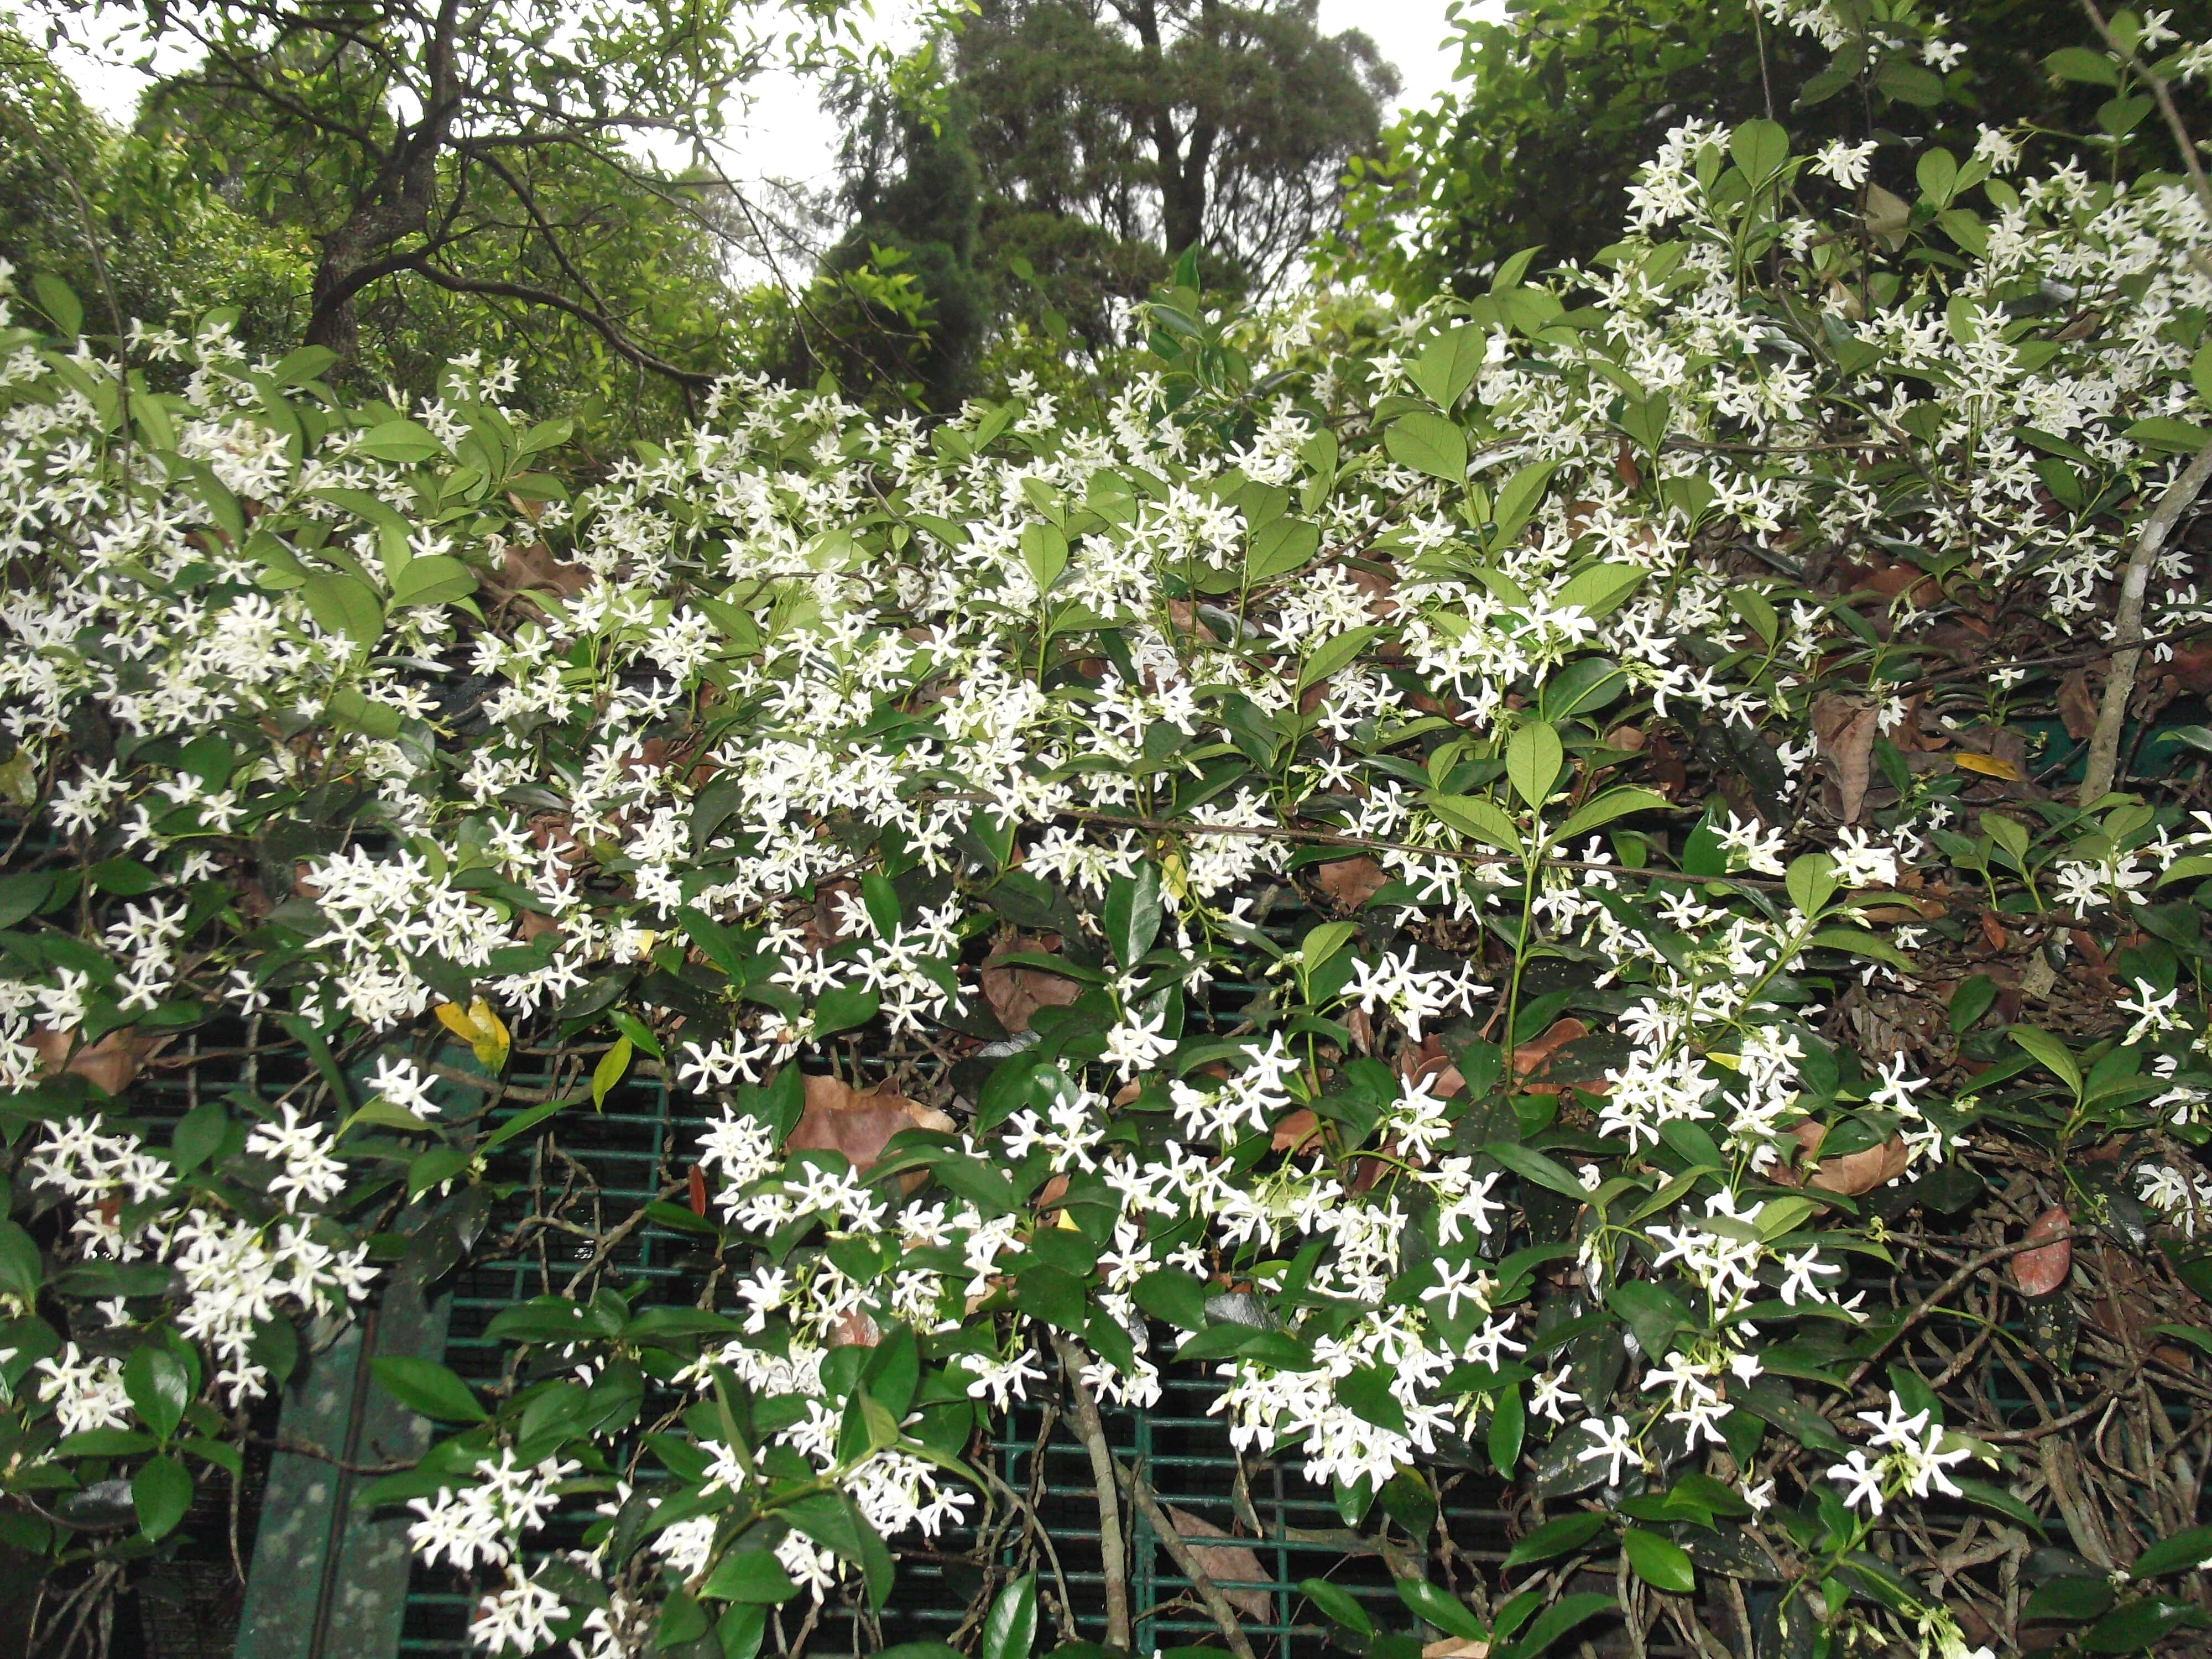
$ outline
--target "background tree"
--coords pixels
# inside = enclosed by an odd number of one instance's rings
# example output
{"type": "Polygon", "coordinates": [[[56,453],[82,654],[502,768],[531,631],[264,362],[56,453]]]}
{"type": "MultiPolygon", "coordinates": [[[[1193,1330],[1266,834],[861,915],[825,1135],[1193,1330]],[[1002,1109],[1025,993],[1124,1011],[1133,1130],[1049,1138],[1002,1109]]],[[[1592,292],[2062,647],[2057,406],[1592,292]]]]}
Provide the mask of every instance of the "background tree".
{"type": "Polygon", "coordinates": [[[1923,19],[1911,3],[1863,9],[1861,33],[1827,44],[1765,21],[1748,0],[1530,0],[1503,21],[1459,17],[1459,88],[1392,128],[1379,166],[1354,155],[1340,230],[1323,262],[1337,277],[1365,276],[1409,301],[1448,290],[1480,292],[1496,262],[1525,246],[1541,246],[1544,259],[1586,259],[1617,236],[1632,174],[1668,128],[1691,117],[1727,123],[1772,115],[1813,147],[1829,138],[1881,141],[1875,174],[1909,196],[1916,147],[1926,141],[1971,151],[1984,122],[2101,134],[2112,143],[2169,147],[2146,97],[2120,97],[2109,81],[2061,82],[2045,67],[2052,52],[2079,47],[2085,20],[2075,0],[1972,0],[1923,19]],[[1928,32],[1961,51],[1926,51],[1928,32]]]}
{"type": "Polygon", "coordinates": [[[1175,255],[1198,247],[1211,280],[1261,290],[1277,283],[1333,217],[1346,158],[1373,144],[1398,78],[1363,33],[1322,33],[1313,0],[985,0],[957,42],[956,79],[974,108],[969,133],[982,178],[981,231],[987,265],[1006,270],[1018,258],[1035,274],[1018,290],[1036,316],[1055,312],[1087,343],[1115,340],[1121,306],[1157,286],[1175,255]]]}
{"type": "Polygon", "coordinates": [[[239,337],[258,349],[280,349],[295,342],[303,318],[308,263],[300,239],[246,218],[192,173],[186,153],[174,144],[118,128],[91,110],[46,53],[15,30],[0,26],[0,256],[20,270],[54,275],[82,298],[95,331],[117,332],[132,318],[158,324],[179,313],[196,317],[217,307],[236,312],[239,337]]]}
{"type": "Polygon", "coordinates": [[[337,351],[356,382],[428,392],[452,358],[471,351],[522,358],[528,399],[568,409],[592,394],[665,419],[686,394],[736,363],[730,320],[744,308],[728,276],[729,241],[750,229],[744,206],[717,166],[718,144],[744,83],[776,53],[802,62],[854,61],[856,52],[828,40],[842,0],[626,0],[585,12],[547,0],[503,0],[465,9],[455,0],[194,0],[150,12],[149,28],[195,60],[148,95],[138,125],[149,145],[188,157],[198,184],[312,254],[297,337],[337,351]]]}
{"type": "Polygon", "coordinates": [[[821,262],[820,277],[804,304],[791,309],[787,374],[803,380],[825,367],[845,386],[885,388],[896,401],[950,410],[974,389],[978,355],[994,320],[994,287],[977,263],[980,208],[979,171],[969,137],[969,100],[957,90],[932,99],[908,98],[858,76],[847,76],[832,91],[830,101],[848,132],[839,161],[845,181],[839,199],[850,223],[821,262]]]}

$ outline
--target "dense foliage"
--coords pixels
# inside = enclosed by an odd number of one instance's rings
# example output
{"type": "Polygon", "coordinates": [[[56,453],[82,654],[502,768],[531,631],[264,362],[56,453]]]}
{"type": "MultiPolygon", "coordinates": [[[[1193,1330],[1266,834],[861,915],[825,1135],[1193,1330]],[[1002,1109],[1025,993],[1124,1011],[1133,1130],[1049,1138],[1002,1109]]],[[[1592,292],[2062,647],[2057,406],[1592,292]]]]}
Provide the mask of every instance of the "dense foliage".
{"type": "Polygon", "coordinates": [[[1327,264],[1380,283],[1410,304],[1446,289],[1472,296],[1497,263],[1524,247],[1540,246],[1547,260],[1587,261],[1612,236],[1645,152],[1656,136],[1687,112],[1732,125],[1748,118],[1784,118],[1808,151],[1826,140],[1886,140],[1876,182],[1905,191],[1920,143],[1971,150],[1984,124],[2033,134],[2045,144],[2068,132],[2085,133],[2081,158],[2100,173],[2176,163],[2169,137],[2136,88],[2123,94],[2096,55],[2054,76],[2050,57],[2078,50],[2084,21],[2077,0],[1974,0],[1939,9],[1904,0],[1826,7],[1820,29],[1784,27],[1800,8],[1772,0],[1525,0],[1498,18],[1468,9],[1457,18],[1458,84],[1431,105],[1408,112],[1376,153],[1356,156],[1343,226],[1327,264]]]}
{"type": "MultiPolygon", "coordinates": [[[[894,1553],[1004,1519],[975,1615],[989,1659],[1079,1613],[1034,1516],[975,1454],[978,1429],[1017,1399],[1055,1398],[1096,1473],[1109,1645],[1132,1640],[1119,1517],[1158,1501],[1098,1430],[1099,1403],[1151,1401],[1170,1365],[1203,1366],[1238,1451],[1297,1466],[1401,1572],[1395,1622],[1314,1577],[1305,1603],[1349,1650],[1407,1659],[1439,1638],[1528,1659],[1604,1629],[1736,1655],[2193,1650],[2204,1640],[2208,1358],[2206,908],[2212,846],[2202,771],[2136,776],[2144,720],[2205,685],[2198,494],[2212,472],[2212,191],[2201,178],[2022,169],[2012,134],[1918,153],[1911,201],[1871,193],[1862,148],[1686,118],[1637,176],[1626,234],[1585,268],[1507,262],[1482,292],[1351,335],[1328,304],[1245,314],[1182,285],[1150,306],[1151,362],[1077,428],[1040,396],[974,403],[939,425],[736,375],[680,441],[564,477],[565,424],[518,419],[511,368],[460,364],[441,398],[404,409],[340,398],[324,349],[258,359],[216,326],[91,343],[75,295],[41,278],[5,325],[6,790],[21,818],[0,899],[0,1109],[14,1207],[0,1230],[0,1536],[49,1564],[51,1632],[175,1538],[197,1486],[223,1479],[310,1325],[500,1251],[537,1261],[543,1292],[491,1322],[506,1368],[482,1388],[428,1359],[378,1361],[382,1387],[447,1431],[418,1466],[378,1483],[423,1559],[469,1576],[487,1650],[795,1654],[830,1607],[866,1632],[897,1592],[894,1553]],[[656,1170],[657,1201],[611,1214],[562,1154],[626,1074],[651,1072],[695,1103],[702,1127],[656,1170]],[[1495,1571],[1456,1551],[1437,1504],[1455,1471],[1506,1479],[1518,1541],[1495,1571]],[[139,1085],[216,1048],[272,1057],[265,1078],[157,1115],[139,1085]],[[648,1222],[696,1246],[675,1297],[628,1273],[623,1243],[648,1222]],[[2085,740],[2071,757],[2029,726],[2055,703],[2085,740]]],[[[2124,13],[2084,58],[2177,123],[2212,48],[2124,13]]],[[[1234,1605],[1175,1540],[1230,1650],[1251,1654],[1234,1605]]]]}

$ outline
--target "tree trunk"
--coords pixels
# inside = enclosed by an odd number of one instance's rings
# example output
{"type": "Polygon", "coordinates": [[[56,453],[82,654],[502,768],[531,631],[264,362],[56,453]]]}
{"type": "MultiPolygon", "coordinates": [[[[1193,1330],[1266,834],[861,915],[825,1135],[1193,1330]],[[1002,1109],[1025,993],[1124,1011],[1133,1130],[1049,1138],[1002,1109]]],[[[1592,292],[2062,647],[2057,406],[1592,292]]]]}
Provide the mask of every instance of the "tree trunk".
{"type": "Polygon", "coordinates": [[[399,135],[367,189],[340,226],[323,238],[312,291],[313,308],[303,339],[349,359],[358,345],[354,299],[363,289],[410,263],[390,256],[397,244],[427,229],[435,196],[438,158],[447,145],[460,96],[454,50],[460,0],[444,0],[426,56],[423,112],[419,122],[399,135]]]}

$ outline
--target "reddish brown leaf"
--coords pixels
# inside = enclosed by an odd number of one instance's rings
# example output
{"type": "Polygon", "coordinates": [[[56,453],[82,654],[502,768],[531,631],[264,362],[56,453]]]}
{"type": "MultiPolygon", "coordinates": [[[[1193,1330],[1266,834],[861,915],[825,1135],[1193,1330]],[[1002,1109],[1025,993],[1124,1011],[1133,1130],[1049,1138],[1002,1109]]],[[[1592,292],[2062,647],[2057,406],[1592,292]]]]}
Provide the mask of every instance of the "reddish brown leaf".
{"type": "Polygon", "coordinates": [[[125,1029],[110,1031],[94,1042],[70,1051],[81,1027],[59,1031],[40,1027],[33,1030],[29,1040],[43,1074],[65,1071],[81,1076],[111,1097],[121,1095],[145,1063],[169,1044],[171,1038],[143,1035],[125,1029]]]}
{"type": "Polygon", "coordinates": [[[1984,910],[1980,916],[1981,932],[1992,951],[2003,951],[2008,947],[2008,937],[2003,928],[1997,921],[1993,913],[1984,910]]]}
{"type": "Polygon", "coordinates": [[[2077,741],[2087,738],[2093,733],[2099,714],[2098,700],[2089,690],[2084,672],[2076,668],[2062,679],[2057,699],[2057,709],[2068,735],[2077,741]]]}
{"type": "Polygon", "coordinates": [[[1288,1112],[1275,1123],[1271,1141],[1272,1151],[1290,1152],[1318,1151],[1318,1118],[1310,1109],[1300,1108],[1288,1112]]]}
{"type": "Polygon", "coordinates": [[[1016,1033],[1030,1030],[1031,1018],[1040,1008],[1070,1006],[1080,996],[1083,987],[1079,981],[1035,967],[999,965],[999,958],[1015,952],[1047,954],[1042,939],[1017,936],[994,947],[979,975],[984,997],[1006,1030],[1016,1033]]]}
{"type": "Polygon", "coordinates": [[[1271,1613],[1267,1592],[1257,1588],[1231,1589],[1230,1583],[1240,1581],[1271,1582],[1271,1577],[1251,1549],[1239,1543],[1200,1546],[1194,1540],[1233,1538],[1210,1522],[1173,1506],[1165,1506],[1165,1512],[1181,1536],[1189,1542],[1189,1553],[1198,1567],[1219,1588],[1225,1600],[1256,1622],[1268,1622],[1271,1613]]]}
{"type": "Polygon", "coordinates": [[[805,1107],[799,1121],[785,1144],[787,1151],[823,1150],[841,1152],[862,1173],[878,1161],[886,1141],[901,1130],[915,1127],[950,1133],[956,1126],[947,1115],[902,1097],[888,1083],[867,1093],[858,1092],[839,1079],[827,1075],[808,1075],[804,1079],[805,1107]]]}
{"type": "Polygon", "coordinates": [[[704,1170],[702,1165],[696,1164],[690,1169],[689,1178],[689,1199],[691,1210],[695,1215],[703,1217],[707,1212],[708,1194],[704,1170]]]}
{"type": "Polygon", "coordinates": [[[2065,1282],[2070,1272],[2073,1247],[2066,1236],[2071,1230],[2070,1212],[2063,1206],[2052,1206],[2036,1218],[2025,1236],[2026,1242],[2054,1241],[2018,1254],[2010,1259],[2009,1271],[2017,1288],[2024,1297],[2040,1297],[2053,1294],[2065,1282]]]}
{"type": "Polygon", "coordinates": [[[1858,1195],[1899,1178],[1905,1173],[1909,1158],[1903,1139],[1894,1136],[1880,1146],[1839,1157],[1823,1158],[1812,1166],[1806,1185],[1848,1197],[1858,1195]]]}
{"type": "Polygon", "coordinates": [[[1878,711],[1839,696],[1824,695],[1814,701],[1810,715],[1820,754],[1838,791],[1840,819],[1848,823],[1857,820],[1869,782],[1872,744],[1880,726],[1878,711]]]}
{"type": "Polygon", "coordinates": [[[1371,858],[1361,856],[1329,862],[1318,867],[1314,876],[1316,885],[1346,908],[1358,908],[1382,888],[1389,879],[1378,863],[1371,858]]]}

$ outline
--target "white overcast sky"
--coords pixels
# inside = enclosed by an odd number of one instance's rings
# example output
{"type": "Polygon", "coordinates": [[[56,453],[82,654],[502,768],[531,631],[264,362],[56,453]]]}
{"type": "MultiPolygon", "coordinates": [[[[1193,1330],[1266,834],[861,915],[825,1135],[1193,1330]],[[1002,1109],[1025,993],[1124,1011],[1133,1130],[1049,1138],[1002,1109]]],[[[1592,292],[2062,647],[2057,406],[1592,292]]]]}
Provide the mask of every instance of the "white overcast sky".
{"type": "MultiPolygon", "coordinates": [[[[744,178],[777,178],[813,185],[827,184],[834,173],[836,126],[819,108],[814,85],[799,77],[780,73],[758,84],[752,115],[733,144],[735,172],[744,178]]],[[[1401,108],[1425,104],[1449,83],[1457,55],[1443,49],[1449,0],[1321,0],[1320,15],[1326,32],[1363,28],[1399,71],[1403,86],[1401,108]]],[[[92,104],[118,123],[131,118],[146,78],[127,65],[132,53],[126,41],[122,49],[62,50],[61,60],[92,104]]],[[[892,37],[904,32],[895,16],[905,9],[894,0],[878,7],[892,37]]],[[[1502,0],[1480,0],[1470,10],[1502,10],[1502,0]]],[[[27,33],[44,38],[44,21],[23,20],[27,33]]]]}

